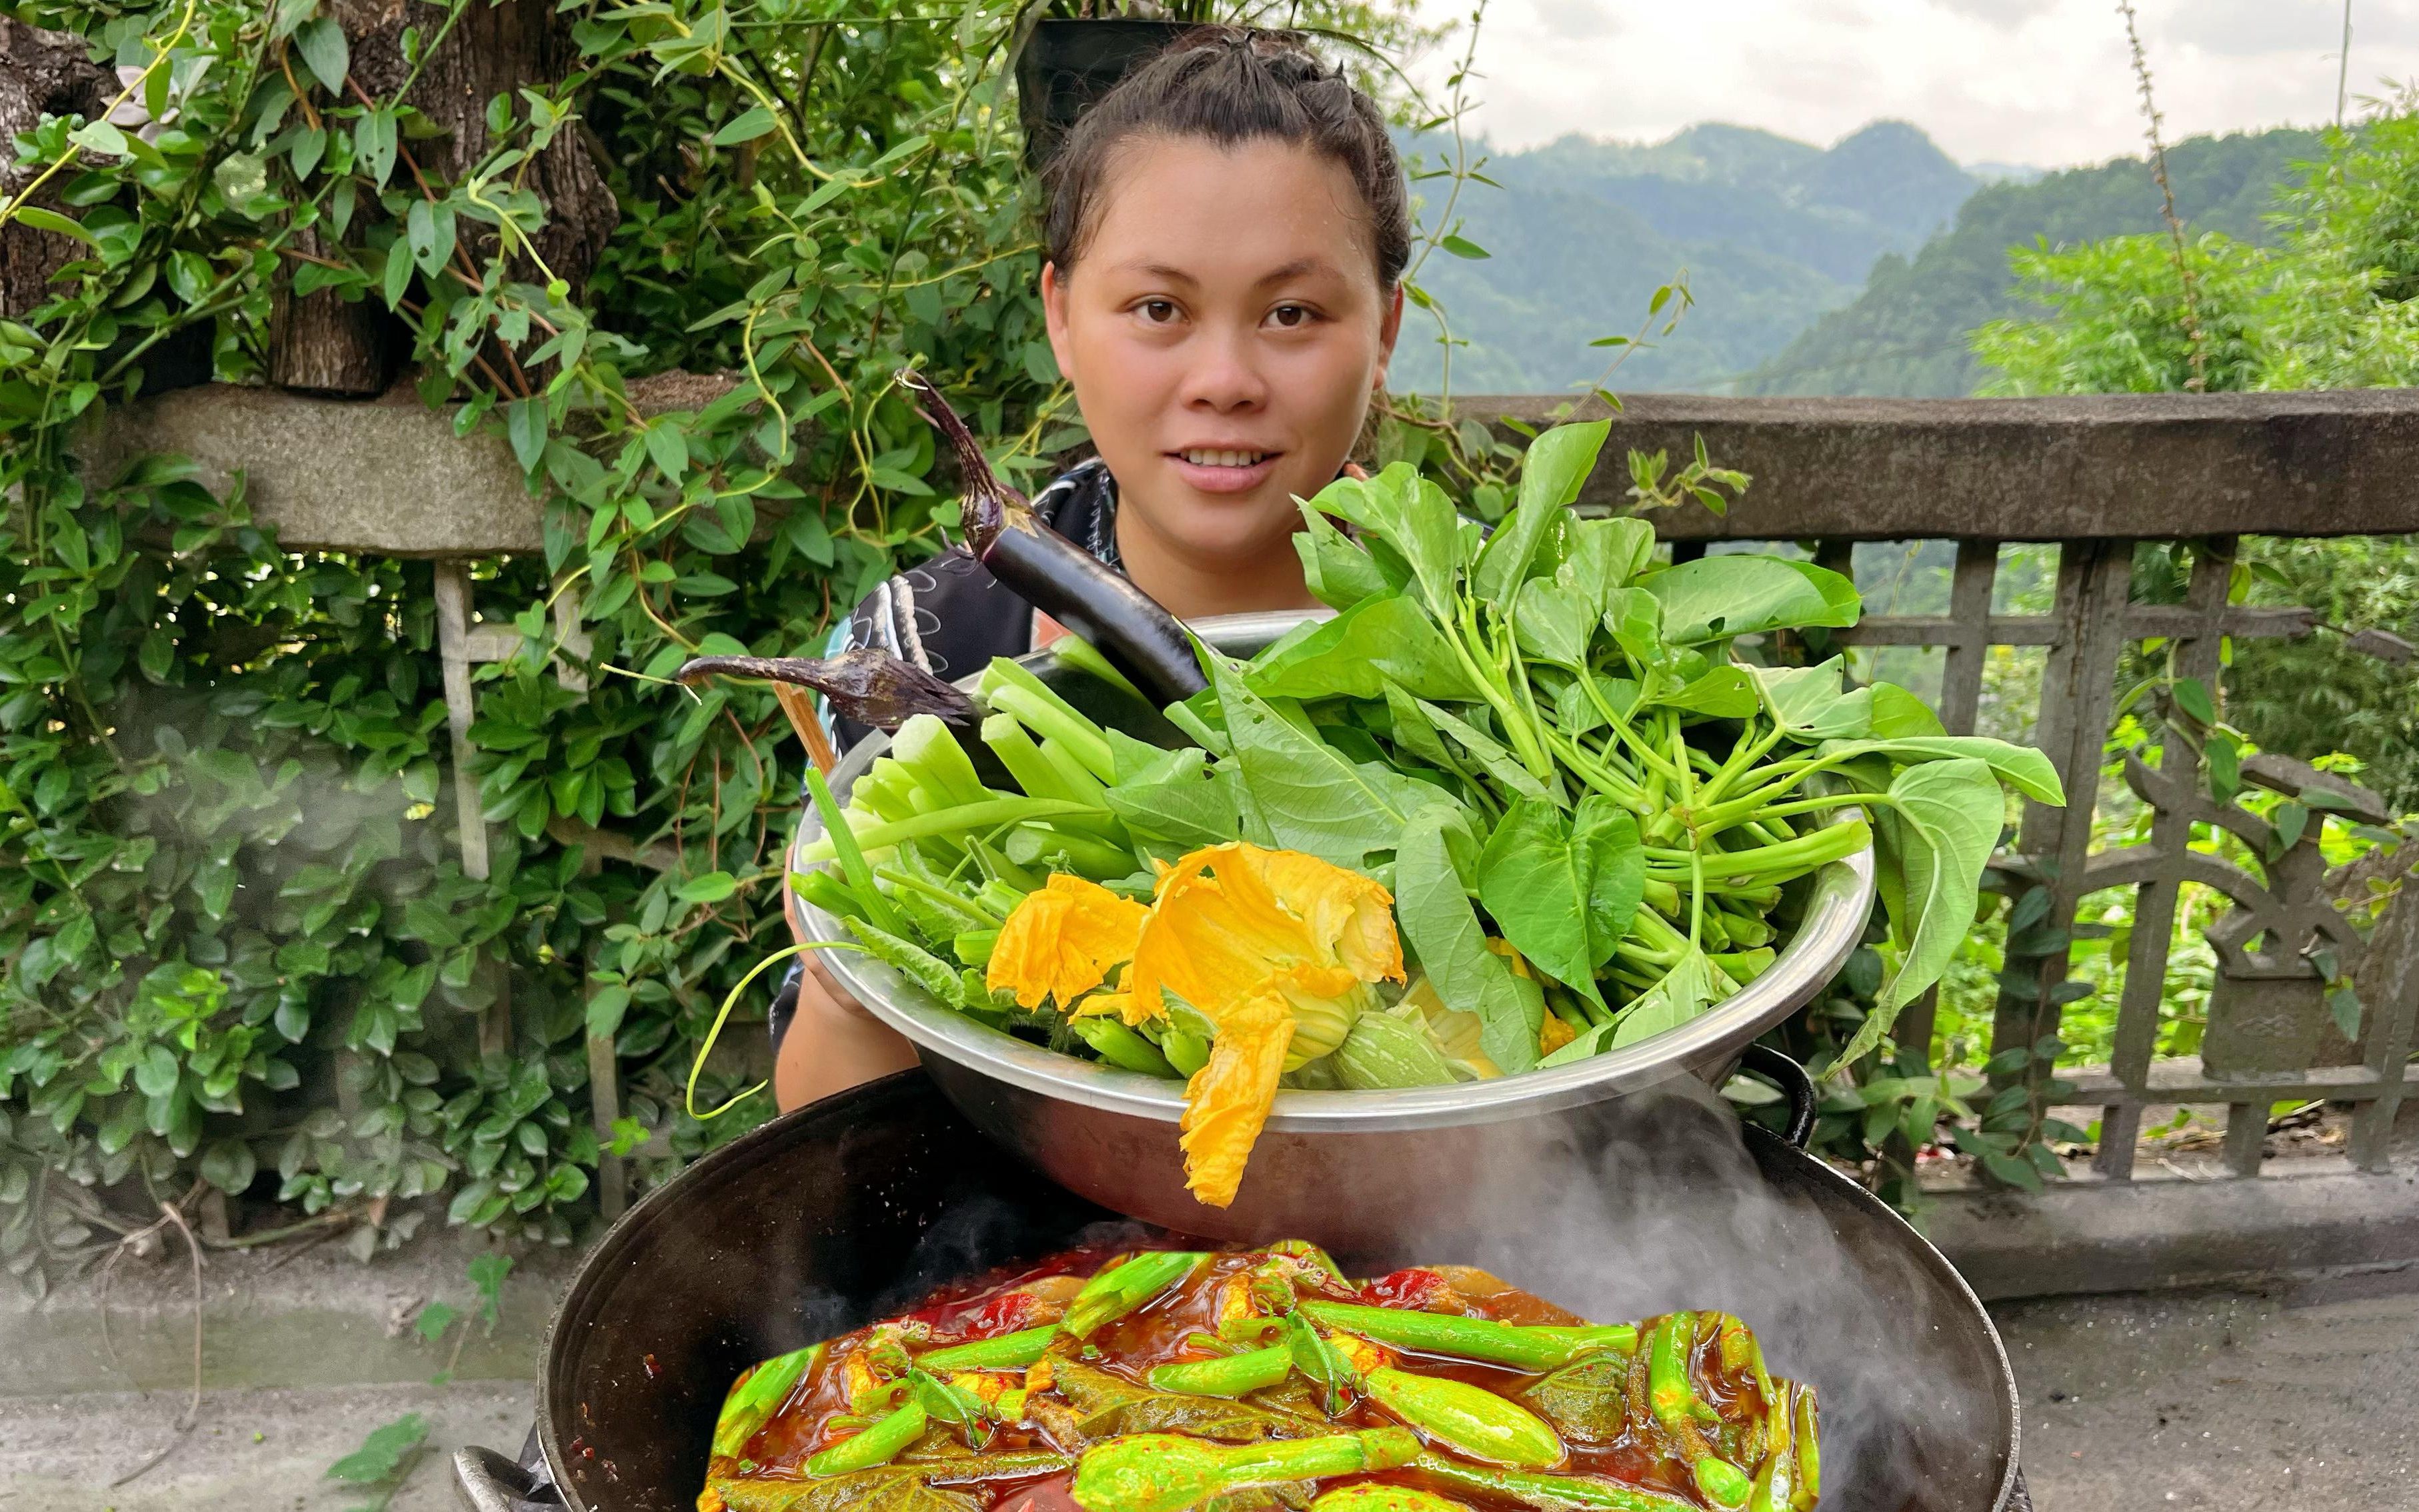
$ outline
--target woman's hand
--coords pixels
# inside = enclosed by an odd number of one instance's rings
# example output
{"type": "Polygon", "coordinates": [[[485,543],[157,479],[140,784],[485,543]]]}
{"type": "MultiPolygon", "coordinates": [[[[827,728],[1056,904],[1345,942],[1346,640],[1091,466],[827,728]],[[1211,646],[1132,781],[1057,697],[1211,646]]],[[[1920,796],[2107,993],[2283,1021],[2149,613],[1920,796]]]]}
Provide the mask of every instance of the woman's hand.
{"type": "Polygon", "coordinates": [[[794,1016],[780,1042],[773,1082],[777,1104],[783,1113],[856,1085],[917,1064],[912,1043],[880,1022],[835,981],[811,952],[805,959],[794,1016]]]}

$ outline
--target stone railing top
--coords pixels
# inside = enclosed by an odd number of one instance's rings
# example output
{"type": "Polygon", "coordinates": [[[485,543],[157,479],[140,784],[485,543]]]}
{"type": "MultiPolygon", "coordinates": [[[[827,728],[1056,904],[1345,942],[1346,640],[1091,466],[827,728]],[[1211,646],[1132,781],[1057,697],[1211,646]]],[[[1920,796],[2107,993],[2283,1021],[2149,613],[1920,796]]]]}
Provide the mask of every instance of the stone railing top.
{"type": "MultiPolygon", "coordinates": [[[[1725,518],[1688,509],[1656,521],[1664,535],[1679,539],[1956,538],[2015,540],[2172,538],[2231,533],[2313,535],[2419,532],[2419,390],[2326,393],[2114,395],[2024,399],[1742,398],[1647,394],[1626,397],[1610,443],[1687,457],[1700,434],[1716,464],[1749,472],[1756,483],[1725,518]]],[[[1562,400],[1519,394],[1459,399],[1461,415],[1543,420],[1562,400]]],[[[1600,468],[1582,503],[1618,506],[1628,484],[1620,468],[1600,468]]],[[[1589,399],[1573,418],[1602,418],[1605,407],[1589,399]]]]}
{"type": "MultiPolygon", "coordinates": [[[[1974,400],[1630,396],[1610,443],[1687,456],[1700,435],[1717,464],[1750,472],[1755,484],[1725,518],[1690,508],[1656,521],[1672,539],[1951,538],[2022,540],[2419,532],[2419,390],[2334,393],[1974,400]]],[[[267,389],[214,386],[173,393],[114,410],[85,446],[93,473],[105,477],[136,454],[178,451],[197,459],[213,486],[242,471],[254,512],[290,547],[417,556],[480,556],[541,550],[540,509],[501,438],[455,436],[449,416],[426,410],[407,387],[378,402],[341,402],[267,389]]],[[[1457,402],[1463,416],[1542,421],[1562,402],[1553,396],[1471,396],[1457,402]]],[[[646,381],[670,404],[712,398],[729,380],[677,373],[646,381]]],[[[1609,508],[1624,501],[1625,469],[1602,467],[1581,502],[1609,508]]],[[[1576,419],[1604,414],[1592,399],[1574,409],[1576,419]]]]}

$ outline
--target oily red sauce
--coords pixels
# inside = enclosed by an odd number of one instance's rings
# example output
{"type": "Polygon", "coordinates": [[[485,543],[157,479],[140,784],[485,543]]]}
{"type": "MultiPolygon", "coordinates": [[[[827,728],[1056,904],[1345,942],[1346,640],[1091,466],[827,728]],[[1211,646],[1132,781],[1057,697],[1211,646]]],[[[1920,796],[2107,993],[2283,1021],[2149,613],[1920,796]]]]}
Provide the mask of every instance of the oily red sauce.
{"type": "MultiPolygon", "coordinates": [[[[904,1344],[913,1352],[995,1337],[1057,1321],[1085,1279],[1127,1252],[1094,1247],[947,1288],[901,1317],[839,1337],[742,1451],[740,1467],[718,1461],[716,1474],[799,1476],[809,1457],[855,1434],[867,1419],[851,1412],[850,1392],[871,1380],[867,1365],[904,1344]]],[[[1134,1313],[1099,1328],[1080,1356],[1084,1364],[1144,1385],[1154,1366],[1224,1353],[1201,1343],[1239,1312],[1266,1313],[1250,1300],[1249,1279],[1267,1253],[1219,1253],[1192,1276],[1134,1313]]],[[[1445,1267],[1406,1269],[1356,1287],[1296,1273],[1298,1288],[1340,1301],[1487,1319],[1525,1326],[1577,1324],[1576,1315],[1481,1272],[1445,1267]]],[[[1626,1413],[1618,1437],[1595,1443],[1564,1433],[1570,1458],[1555,1473],[1603,1476],[1701,1504],[1688,1474],[1660,1447],[1641,1438],[1626,1413]]],[[[1751,1367],[1724,1368],[1718,1330],[1705,1322],[1690,1346],[1694,1389],[1726,1425],[1749,1425],[1763,1408],[1751,1367]]],[[[989,1512],[1081,1512],[1071,1496],[1071,1472],[950,1486],[978,1499],[989,1512]]],[[[1409,1373],[1455,1379],[1515,1399],[1544,1378],[1475,1362],[1388,1350],[1393,1365],[1409,1373]]],[[[1529,1512],[1518,1504],[1409,1469],[1354,1478],[1428,1489],[1489,1512],[1529,1512]]],[[[1028,1421],[996,1426],[982,1453],[1072,1451],[1028,1421]]],[[[1361,1399],[1333,1420],[1338,1432],[1388,1426],[1397,1421],[1375,1401],[1361,1399]]],[[[1004,1388],[1025,1385],[1025,1371],[987,1372],[1004,1388]]],[[[1707,1443],[1723,1449],[1724,1425],[1699,1426],[1707,1443]]]]}

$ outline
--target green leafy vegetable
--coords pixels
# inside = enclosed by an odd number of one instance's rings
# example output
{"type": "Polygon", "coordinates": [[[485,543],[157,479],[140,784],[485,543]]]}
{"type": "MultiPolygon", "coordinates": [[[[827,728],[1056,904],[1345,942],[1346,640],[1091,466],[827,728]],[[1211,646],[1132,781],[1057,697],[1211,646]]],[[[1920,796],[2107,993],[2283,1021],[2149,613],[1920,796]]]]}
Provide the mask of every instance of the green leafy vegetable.
{"type": "Polygon", "coordinates": [[[1487,948],[1484,934],[1446,844],[1447,814],[1425,809],[1402,830],[1395,863],[1395,897],[1402,935],[1447,1005],[1475,1013],[1482,1024],[1482,1042],[1488,1057],[1505,1072],[1527,1070],[1536,1063],[1543,1003],[1521,993],[1508,962],[1487,948]]]}

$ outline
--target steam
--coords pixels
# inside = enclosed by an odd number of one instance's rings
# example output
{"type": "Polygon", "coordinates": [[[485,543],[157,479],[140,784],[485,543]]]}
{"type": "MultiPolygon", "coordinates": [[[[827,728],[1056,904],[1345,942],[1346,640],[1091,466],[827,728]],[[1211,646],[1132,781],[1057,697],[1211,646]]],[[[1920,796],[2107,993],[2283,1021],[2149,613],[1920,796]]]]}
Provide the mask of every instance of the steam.
{"type": "MultiPolygon", "coordinates": [[[[1631,1320],[1678,1309],[1731,1311],[1754,1330],[1773,1373],[1814,1384],[1820,1404],[1825,1506],[1863,1509],[1986,1507],[1996,1486],[1992,1453],[1995,1418],[1988,1365],[1964,1351],[1959,1319],[1934,1316],[1936,1283],[1902,1245],[1851,1244],[1808,1196],[1780,1190],[1759,1167],[1725,1105],[1695,1078],[1678,1078],[1662,1088],[1586,1110],[1570,1123],[1525,1122],[1491,1128],[1486,1152],[1429,1235],[1408,1239],[1386,1264],[1464,1262],[1479,1266],[1595,1321],[1631,1320]]],[[[1377,1257],[1356,1257],[1347,1270],[1365,1274],[1377,1257]]]]}

